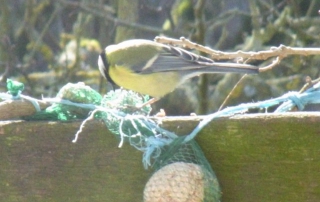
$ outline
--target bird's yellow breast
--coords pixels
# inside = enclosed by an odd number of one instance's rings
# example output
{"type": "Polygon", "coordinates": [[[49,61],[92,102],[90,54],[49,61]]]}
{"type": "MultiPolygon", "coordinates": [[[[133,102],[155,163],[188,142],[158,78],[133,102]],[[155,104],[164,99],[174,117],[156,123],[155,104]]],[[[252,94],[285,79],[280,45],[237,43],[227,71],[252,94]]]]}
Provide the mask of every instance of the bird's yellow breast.
{"type": "Polygon", "coordinates": [[[113,81],[118,85],[126,89],[132,90],[139,93],[149,95],[153,97],[158,98],[162,97],[168,93],[172,92],[175,88],[179,85],[180,77],[178,72],[164,72],[145,74],[141,74],[133,72],[127,68],[120,66],[116,66],[109,69],[109,74],[113,81]]]}

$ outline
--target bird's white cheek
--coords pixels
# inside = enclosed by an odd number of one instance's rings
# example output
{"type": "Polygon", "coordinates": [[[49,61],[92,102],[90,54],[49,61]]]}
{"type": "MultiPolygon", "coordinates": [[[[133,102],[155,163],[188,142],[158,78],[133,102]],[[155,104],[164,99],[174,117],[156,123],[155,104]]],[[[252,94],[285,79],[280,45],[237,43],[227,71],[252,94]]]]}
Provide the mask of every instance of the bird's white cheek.
{"type": "Polygon", "coordinates": [[[98,59],[98,66],[100,71],[103,71],[105,67],[104,66],[101,56],[99,56],[98,59]]]}

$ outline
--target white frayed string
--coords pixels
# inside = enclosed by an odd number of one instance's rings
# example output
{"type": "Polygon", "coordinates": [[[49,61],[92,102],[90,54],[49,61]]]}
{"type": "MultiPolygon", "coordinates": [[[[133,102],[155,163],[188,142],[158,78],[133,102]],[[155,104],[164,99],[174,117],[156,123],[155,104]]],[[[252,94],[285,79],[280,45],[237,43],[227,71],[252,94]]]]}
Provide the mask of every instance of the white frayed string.
{"type": "Polygon", "coordinates": [[[97,108],[96,110],[92,111],[92,112],[89,117],[86,118],[81,124],[79,129],[75,135],[75,138],[71,141],[74,143],[76,143],[78,139],[80,133],[84,131],[83,130],[85,126],[85,124],[89,121],[94,119],[94,117],[95,113],[99,111],[97,108]]]}

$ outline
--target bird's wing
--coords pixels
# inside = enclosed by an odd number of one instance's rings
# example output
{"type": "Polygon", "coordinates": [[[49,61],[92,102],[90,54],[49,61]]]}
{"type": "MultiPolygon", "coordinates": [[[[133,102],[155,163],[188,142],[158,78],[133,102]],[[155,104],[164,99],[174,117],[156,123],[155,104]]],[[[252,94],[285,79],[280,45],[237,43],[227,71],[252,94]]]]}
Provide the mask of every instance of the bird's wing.
{"type": "Polygon", "coordinates": [[[154,59],[140,69],[139,73],[146,74],[158,72],[179,71],[184,71],[188,72],[192,71],[209,72],[207,73],[214,72],[220,73],[231,72],[254,73],[258,73],[258,68],[254,66],[250,65],[243,64],[229,63],[217,63],[210,59],[176,47],[167,46],[162,48],[163,49],[154,59]]]}
{"type": "Polygon", "coordinates": [[[187,51],[179,48],[167,46],[168,47],[163,47],[161,51],[154,57],[152,61],[150,61],[146,64],[139,67],[141,68],[139,73],[145,73],[145,74],[157,72],[175,71],[188,70],[196,68],[202,66],[200,65],[199,65],[198,61],[204,62],[208,64],[211,63],[215,62],[208,58],[203,57],[187,51]]]}

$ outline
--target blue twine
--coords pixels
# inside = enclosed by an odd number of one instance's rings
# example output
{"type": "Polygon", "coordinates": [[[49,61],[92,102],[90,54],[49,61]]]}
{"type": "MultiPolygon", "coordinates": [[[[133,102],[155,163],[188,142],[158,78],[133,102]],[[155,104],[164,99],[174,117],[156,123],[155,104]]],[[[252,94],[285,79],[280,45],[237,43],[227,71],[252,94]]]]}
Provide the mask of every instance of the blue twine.
{"type": "Polygon", "coordinates": [[[20,100],[24,99],[32,103],[32,104],[37,112],[40,112],[41,110],[39,103],[38,104],[39,100],[38,99],[32,98],[32,97],[21,94],[21,91],[20,91],[15,95],[14,95],[7,93],[0,93],[0,99],[5,100],[20,100]]]}
{"type": "Polygon", "coordinates": [[[318,83],[309,89],[302,93],[296,92],[289,92],[277,98],[271,99],[264,101],[252,103],[241,104],[237,106],[225,108],[225,109],[215,113],[206,116],[190,134],[186,136],[184,142],[187,142],[195,138],[196,135],[210,122],[214,119],[219,117],[226,116],[231,116],[235,114],[241,113],[250,109],[260,109],[267,108],[278,105],[282,103],[275,111],[274,113],[281,113],[286,112],[290,110],[294,107],[297,106],[299,110],[303,110],[306,104],[315,104],[320,103],[320,83],[318,83]]]}

